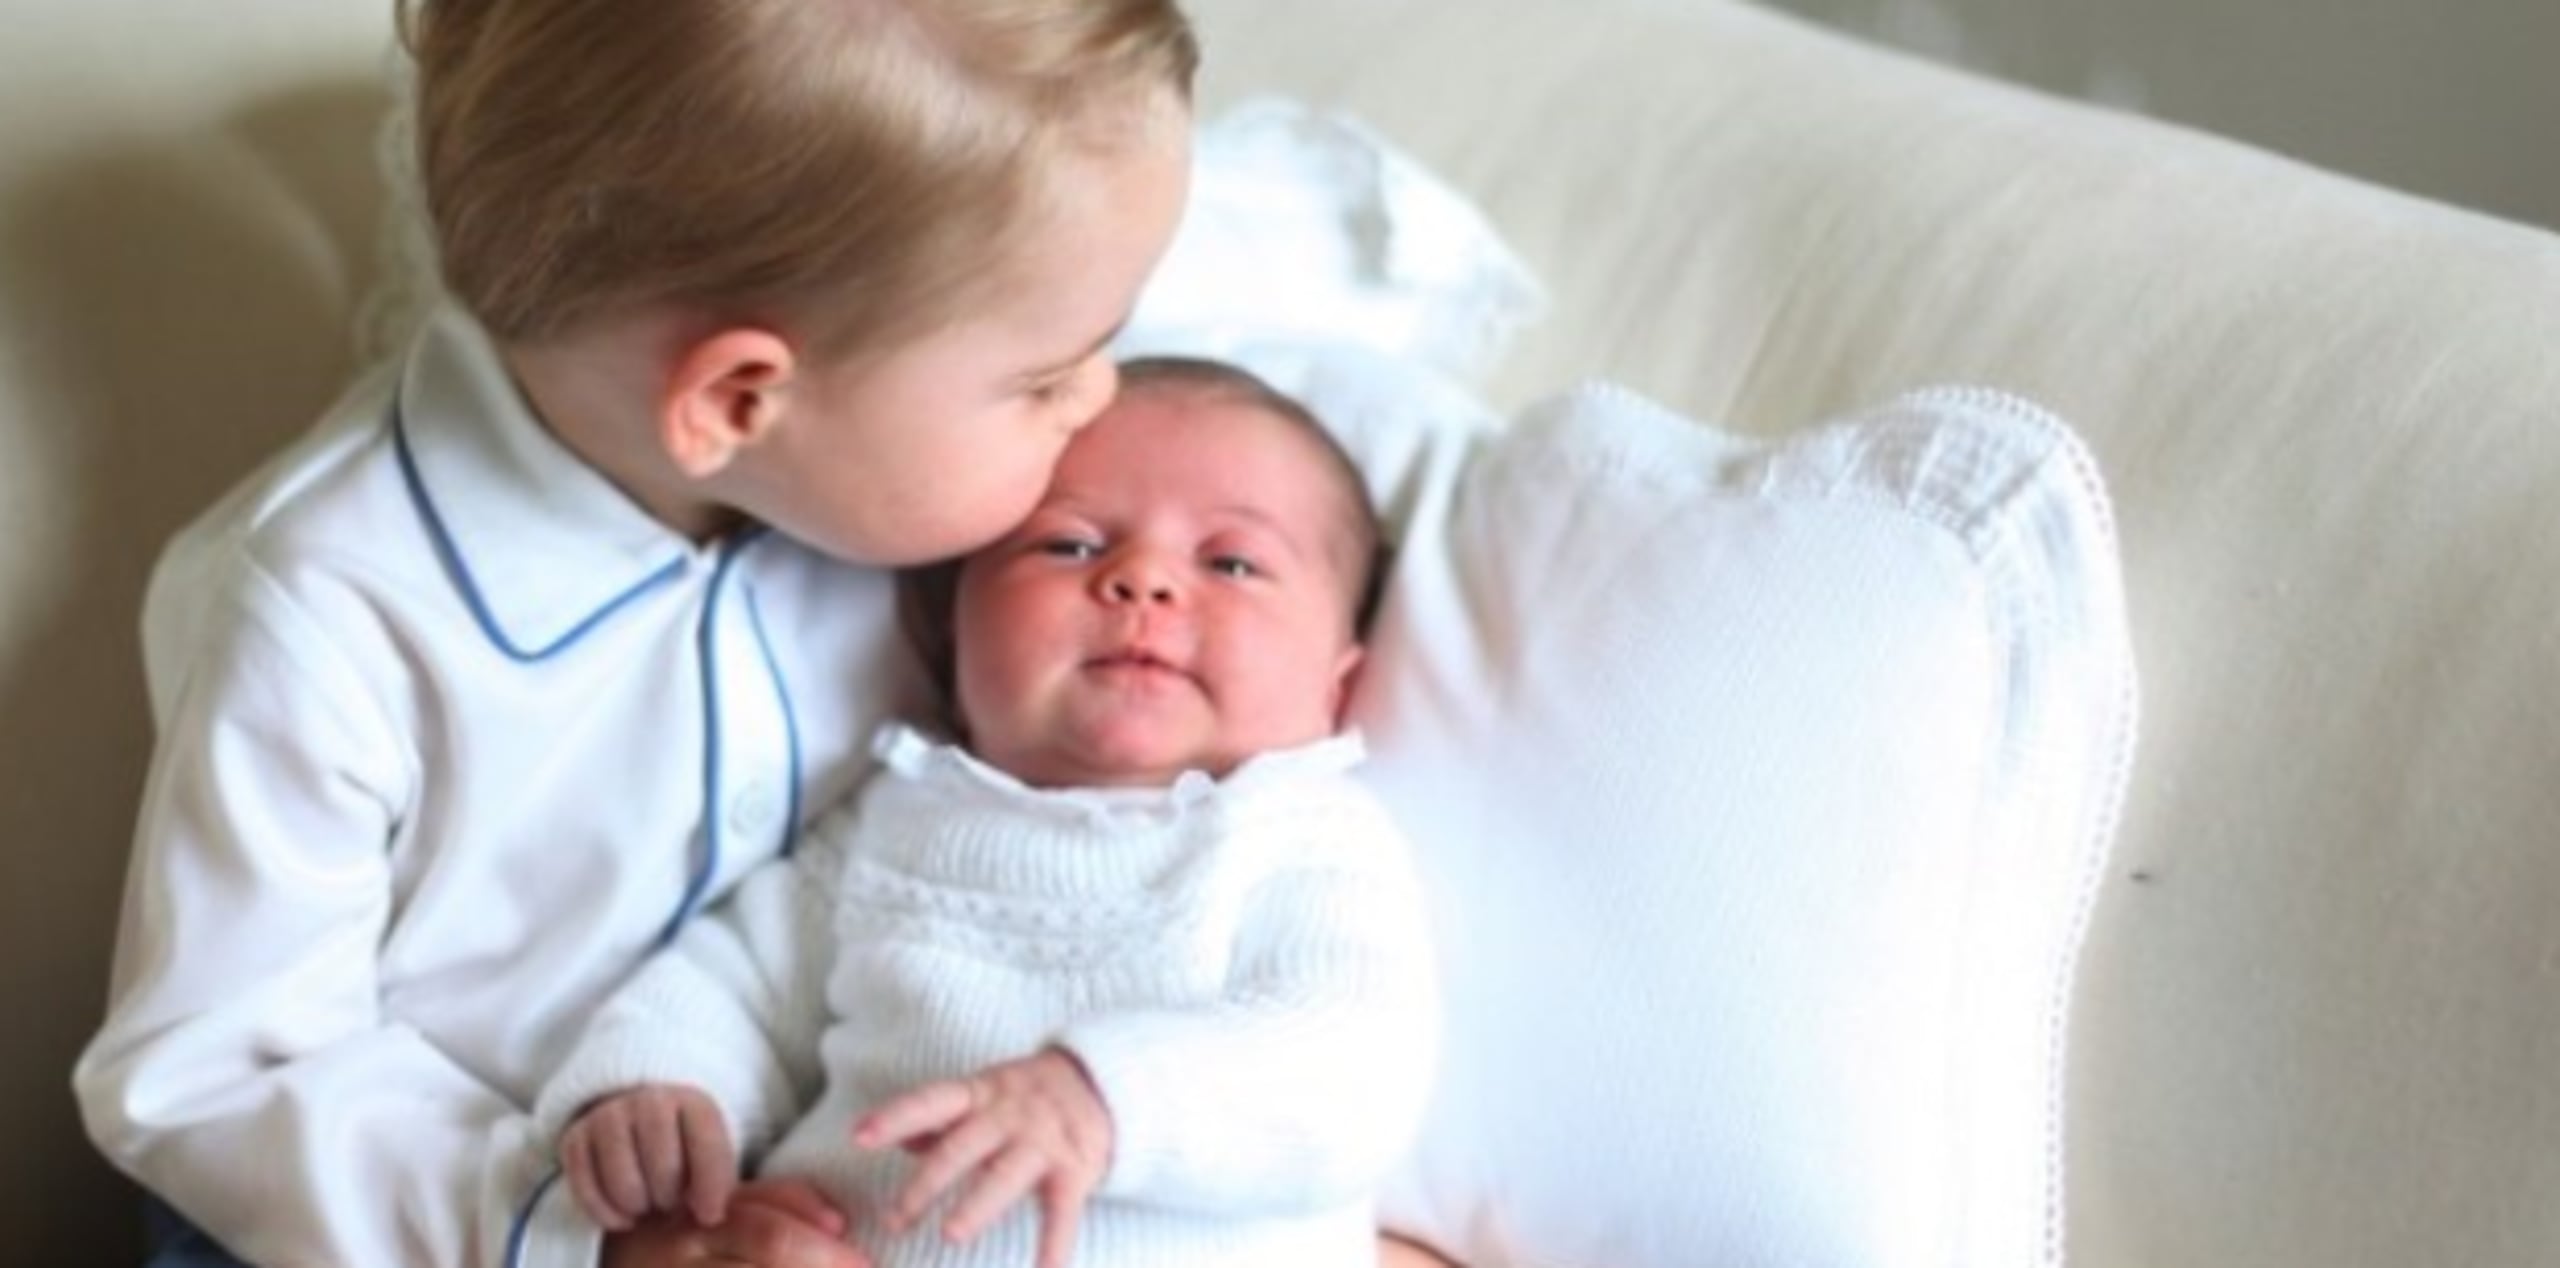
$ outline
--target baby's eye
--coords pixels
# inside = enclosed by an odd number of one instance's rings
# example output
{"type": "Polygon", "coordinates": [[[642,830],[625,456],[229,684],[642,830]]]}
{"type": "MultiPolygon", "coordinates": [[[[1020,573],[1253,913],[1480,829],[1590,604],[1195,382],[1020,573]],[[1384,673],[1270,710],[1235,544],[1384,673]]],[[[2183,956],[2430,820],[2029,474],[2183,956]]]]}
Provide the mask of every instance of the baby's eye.
{"type": "Polygon", "coordinates": [[[1036,543],[1035,550],[1041,554],[1070,561],[1087,561],[1099,556],[1101,547],[1097,542],[1082,538],[1051,538],[1036,543]]]}
{"type": "Polygon", "coordinates": [[[1249,578],[1261,575],[1262,571],[1258,564],[1243,555],[1223,554],[1211,557],[1208,563],[1209,570],[1219,575],[1232,578],[1249,578]]]}

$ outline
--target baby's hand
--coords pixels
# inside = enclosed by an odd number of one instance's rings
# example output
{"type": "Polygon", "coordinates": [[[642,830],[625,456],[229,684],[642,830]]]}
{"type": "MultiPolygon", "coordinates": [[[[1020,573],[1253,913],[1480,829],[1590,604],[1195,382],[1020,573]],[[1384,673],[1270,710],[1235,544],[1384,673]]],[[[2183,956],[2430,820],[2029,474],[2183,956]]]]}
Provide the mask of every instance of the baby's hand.
{"type": "Polygon", "coordinates": [[[919,1155],[916,1169],[884,1215],[893,1233],[912,1227],[932,1204],[974,1172],[976,1177],[952,1208],[941,1229],[947,1239],[958,1244],[974,1238],[1026,1194],[1038,1190],[1043,1218],[1037,1263],[1040,1268],[1067,1268],[1085,1201],[1105,1176],[1113,1150],[1113,1124],[1107,1108],[1080,1064],[1063,1050],[1046,1049],[1032,1056],[990,1067],[968,1078],[925,1084],[880,1105],[855,1124],[853,1143],[868,1150],[900,1145],[919,1155]]]}
{"type": "Polygon", "coordinates": [[[560,1145],[561,1161],[576,1199],[594,1222],[609,1233],[626,1232],[651,1214],[686,1212],[699,1226],[716,1226],[722,1221],[738,1177],[738,1160],[723,1117],[708,1095],[690,1086],[650,1083],[590,1103],[563,1133],[560,1145]]]}

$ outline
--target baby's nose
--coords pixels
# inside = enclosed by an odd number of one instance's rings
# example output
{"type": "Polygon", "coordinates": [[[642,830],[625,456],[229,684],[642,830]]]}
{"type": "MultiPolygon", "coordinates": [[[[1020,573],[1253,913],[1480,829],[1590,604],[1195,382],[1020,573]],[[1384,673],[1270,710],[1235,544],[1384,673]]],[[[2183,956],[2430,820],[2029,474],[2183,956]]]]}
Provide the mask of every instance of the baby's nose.
{"type": "Polygon", "coordinates": [[[1159,581],[1146,581],[1118,575],[1107,583],[1109,597],[1120,602],[1134,602],[1169,603],[1174,597],[1172,587],[1159,581]]]}
{"type": "Polygon", "coordinates": [[[1177,591],[1169,571],[1157,562],[1142,556],[1123,558],[1105,571],[1102,577],[1103,594],[1108,601],[1119,604],[1137,603],[1166,604],[1177,599],[1177,591]]]}

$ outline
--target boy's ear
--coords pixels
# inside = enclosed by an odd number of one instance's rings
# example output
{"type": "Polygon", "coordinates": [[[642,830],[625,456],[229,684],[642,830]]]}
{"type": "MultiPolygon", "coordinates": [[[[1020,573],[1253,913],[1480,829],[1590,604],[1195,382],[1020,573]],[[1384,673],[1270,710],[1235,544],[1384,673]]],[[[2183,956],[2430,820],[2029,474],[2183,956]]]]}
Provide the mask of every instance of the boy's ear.
{"type": "Polygon", "coordinates": [[[784,392],[797,368],[793,346],[778,334],[760,328],[740,326],[723,329],[691,343],[679,353],[665,383],[659,407],[660,440],[669,459],[689,478],[704,479],[722,471],[739,451],[760,441],[782,416],[784,392]]]}

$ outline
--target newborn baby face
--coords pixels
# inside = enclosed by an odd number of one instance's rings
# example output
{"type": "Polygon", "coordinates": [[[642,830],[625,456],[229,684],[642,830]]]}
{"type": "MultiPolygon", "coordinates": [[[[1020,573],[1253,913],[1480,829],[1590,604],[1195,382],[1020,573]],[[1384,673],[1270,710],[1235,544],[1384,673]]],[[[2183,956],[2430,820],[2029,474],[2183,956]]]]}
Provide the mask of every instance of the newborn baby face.
{"type": "Polygon", "coordinates": [[[1334,732],[1359,650],[1352,627],[1361,557],[1352,526],[1357,490],[1346,490],[1315,437],[1257,405],[1213,394],[1167,388],[1126,394],[1070,444],[1039,506],[1012,533],[970,559],[961,572],[955,614],[957,703],[977,756],[1035,786],[1158,786],[1191,769],[1222,775],[1258,751],[1312,741],[1334,732]]]}

